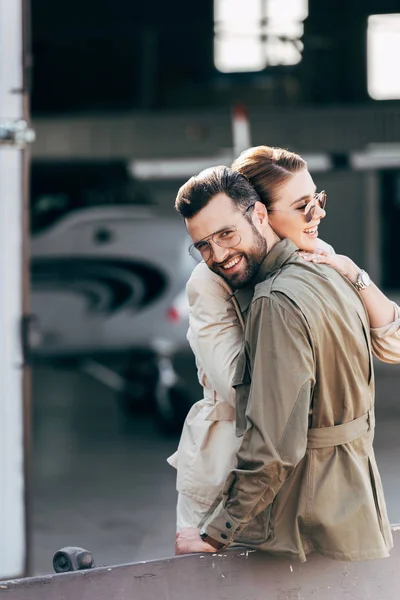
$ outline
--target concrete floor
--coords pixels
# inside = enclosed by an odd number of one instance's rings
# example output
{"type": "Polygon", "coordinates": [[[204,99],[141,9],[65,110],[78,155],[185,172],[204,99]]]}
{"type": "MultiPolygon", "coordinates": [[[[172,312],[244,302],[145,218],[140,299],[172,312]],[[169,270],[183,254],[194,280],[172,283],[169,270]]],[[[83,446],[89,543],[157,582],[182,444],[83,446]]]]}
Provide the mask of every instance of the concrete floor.
{"type": "MultiPolygon", "coordinates": [[[[32,573],[39,574],[52,572],[52,554],[62,546],[77,545],[91,550],[98,566],[166,557],[173,554],[175,530],[175,473],[165,460],[176,448],[177,438],[166,438],[158,432],[151,416],[137,416],[128,421],[120,411],[115,394],[88,376],[73,370],[41,366],[33,369],[33,418],[34,424],[32,506],[32,573]]],[[[400,367],[385,367],[377,371],[377,411],[376,452],[385,488],[391,522],[400,522],[400,367]]]]}
{"type": "Polygon", "coordinates": [[[86,375],[67,370],[40,368],[33,372],[34,427],[33,524],[32,568],[34,573],[51,572],[53,552],[64,546],[73,545],[85,547],[93,552],[98,565],[111,564],[164,557],[173,554],[175,530],[175,477],[173,469],[166,463],[166,459],[175,449],[177,440],[163,437],[158,433],[151,417],[141,416],[128,421],[120,411],[115,394],[86,375]]]}

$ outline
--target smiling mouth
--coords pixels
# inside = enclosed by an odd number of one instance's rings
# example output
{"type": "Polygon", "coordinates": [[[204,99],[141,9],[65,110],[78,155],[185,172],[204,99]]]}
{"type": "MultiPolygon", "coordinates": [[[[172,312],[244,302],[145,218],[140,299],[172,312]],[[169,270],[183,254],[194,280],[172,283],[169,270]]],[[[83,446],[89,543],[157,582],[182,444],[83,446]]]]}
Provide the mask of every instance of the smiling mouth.
{"type": "Polygon", "coordinates": [[[313,237],[318,234],[318,226],[314,226],[314,227],[306,229],[303,230],[304,233],[309,236],[313,237]]]}
{"type": "Polygon", "coordinates": [[[228,270],[232,268],[238,264],[241,260],[242,259],[242,255],[235,257],[228,262],[223,265],[221,265],[221,268],[225,270],[228,270]]]}

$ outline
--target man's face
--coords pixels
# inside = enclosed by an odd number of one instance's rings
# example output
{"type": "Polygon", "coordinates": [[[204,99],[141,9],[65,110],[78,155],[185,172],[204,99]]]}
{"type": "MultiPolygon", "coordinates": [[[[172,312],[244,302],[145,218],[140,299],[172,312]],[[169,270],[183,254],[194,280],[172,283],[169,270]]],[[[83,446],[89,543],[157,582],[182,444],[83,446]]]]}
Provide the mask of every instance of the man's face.
{"type": "Polygon", "coordinates": [[[257,221],[254,225],[253,208],[248,212],[249,220],[235,206],[232,201],[226,194],[220,193],[215,196],[200,212],[190,219],[186,220],[187,229],[194,243],[206,239],[211,248],[211,254],[206,263],[211,270],[225,279],[233,289],[241,288],[251,281],[257,272],[268,251],[267,242],[257,226],[257,221]],[[231,230],[236,227],[240,238],[239,243],[233,247],[222,247],[213,240],[223,240],[223,232],[227,229],[231,230]],[[219,232],[216,236],[211,236],[217,232],[219,232]],[[222,232],[222,239],[219,233],[222,232]]]}

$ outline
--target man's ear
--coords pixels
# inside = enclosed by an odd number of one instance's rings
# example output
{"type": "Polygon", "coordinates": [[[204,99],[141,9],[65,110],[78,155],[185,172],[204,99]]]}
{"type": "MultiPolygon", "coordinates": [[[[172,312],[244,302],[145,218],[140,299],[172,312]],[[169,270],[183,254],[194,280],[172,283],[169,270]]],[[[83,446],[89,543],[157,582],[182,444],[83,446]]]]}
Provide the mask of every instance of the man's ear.
{"type": "Polygon", "coordinates": [[[262,202],[258,201],[257,201],[254,206],[254,214],[258,225],[268,224],[268,212],[266,207],[262,202]]]}

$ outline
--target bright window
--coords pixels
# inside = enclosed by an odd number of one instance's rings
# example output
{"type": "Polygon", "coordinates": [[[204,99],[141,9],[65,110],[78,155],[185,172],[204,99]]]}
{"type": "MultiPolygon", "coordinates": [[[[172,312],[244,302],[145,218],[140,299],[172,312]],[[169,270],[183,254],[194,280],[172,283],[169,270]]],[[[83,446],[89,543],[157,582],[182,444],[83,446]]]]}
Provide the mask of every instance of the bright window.
{"type": "Polygon", "coordinates": [[[301,62],[303,45],[301,41],[303,33],[303,22],[308,14],[308,0],[214,0],[214,19],[215,27],[214,50],[214,61],[218,70],[222,72],[234,72],[259,71],[268,66],[283,65],[293,65],[301,62]]]}
{"type": "Polygon", "coordinates": [[[368,64],[368,92],[371,97],[378,100],[400,99],[400,14],[386,14],[384,15],[373,15],[369,17],[368,22],[367,50],[368,64]]]}

